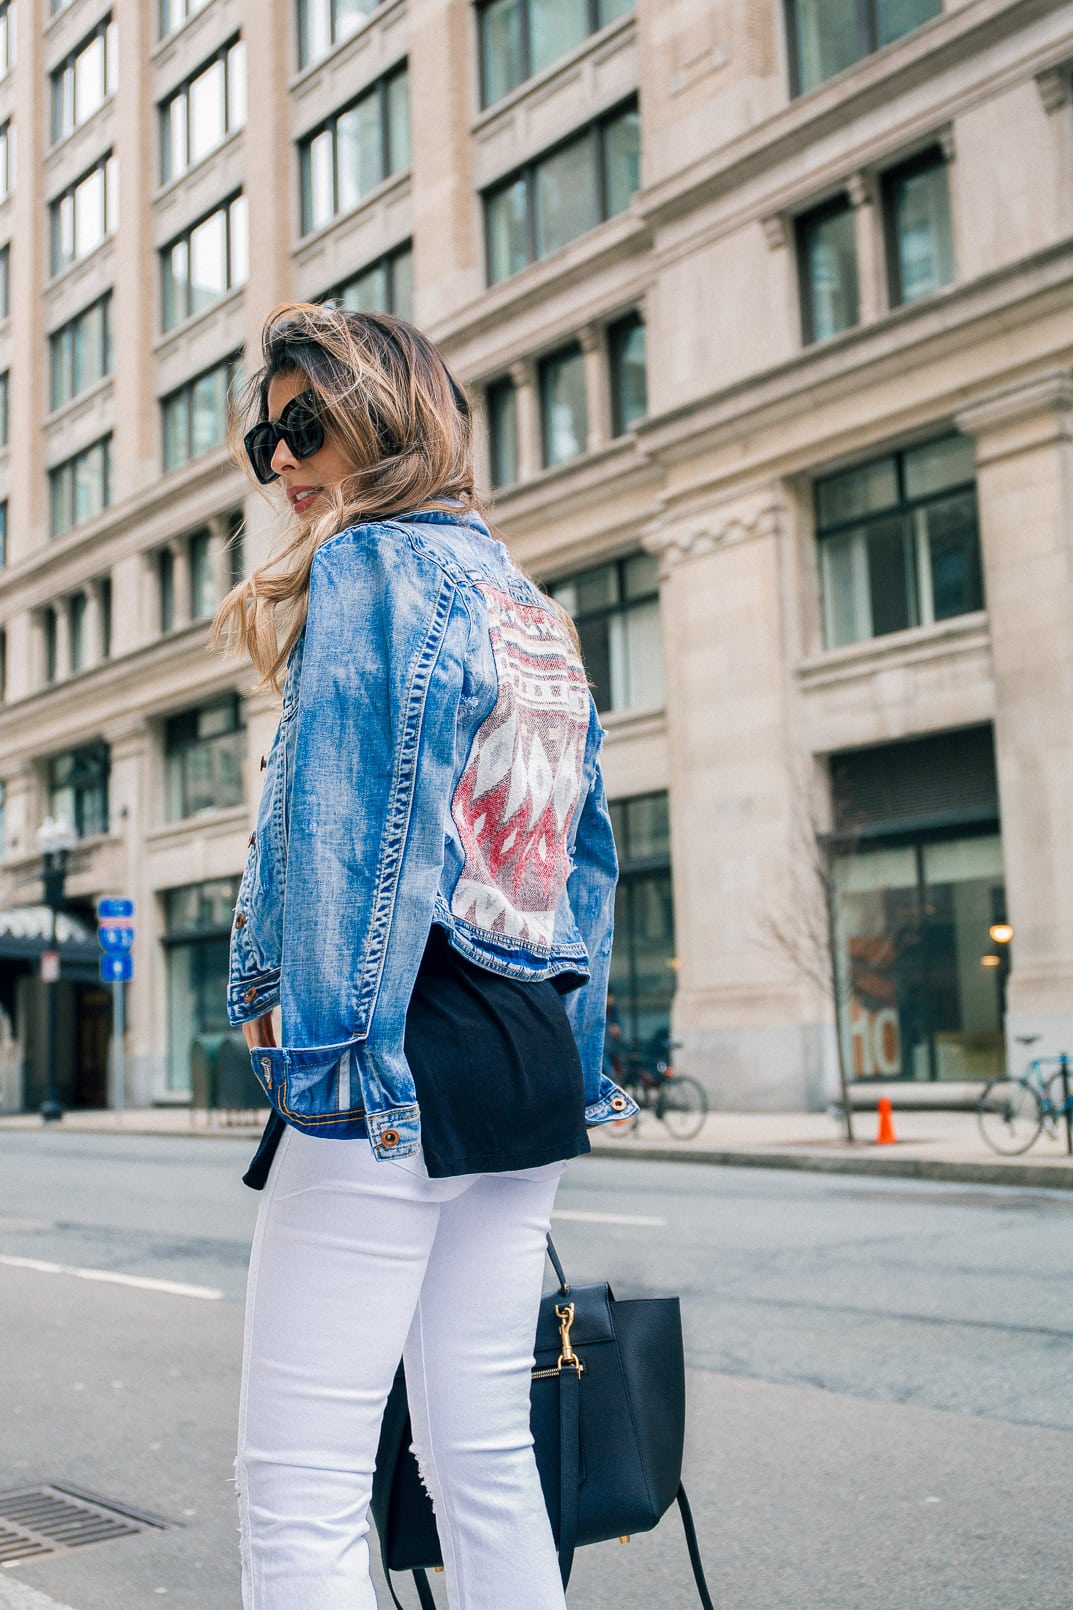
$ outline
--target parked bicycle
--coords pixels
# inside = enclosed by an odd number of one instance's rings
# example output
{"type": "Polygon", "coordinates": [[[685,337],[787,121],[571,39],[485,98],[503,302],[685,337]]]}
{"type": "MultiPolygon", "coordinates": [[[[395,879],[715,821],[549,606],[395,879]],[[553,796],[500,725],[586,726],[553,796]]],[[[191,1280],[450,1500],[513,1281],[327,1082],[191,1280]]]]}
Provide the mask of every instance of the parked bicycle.
{"type": "MultiPolygon", "coordinates": [[[[1067,1148],[1073,1155],[1073,1062],[1067,1053],[1054,1056],[1032,1058],[1020,1078],[1005,1076],[994,1080],[985,1089],[977,1107],[978,1123],[984,1138],[995,1152],[1007,1155],[1021,1154],[1030,1148],[1044,1129],[1052,1139],[1060,1139],[1060,1127],[1064,1125],[1067,1148]]],[[[1039,1035],[1018,1036],[1019,1043],[1029,1046],[1039,1039],[1039,1035]]]]}
{"type": "Polygon", "coordinates": [[[692,1138],[699,1133],[708,1111],[708,1098],[704,1088],[696,1079],[676,1073],[669,1059],[678,1042],[664,1039],[662,1043],[663,1054],[650,1059],[637,1050],[632,1050],[615,1059],[618,1065],[616,1073],[622,1086],[636,1101],[640,1111],[628,1118],[610,1123],[606,1128],[611,1135],[620,1137],[637,1132],[641,1112],[652,1112],[674,1138],[684,1140],[692,1138]]]}

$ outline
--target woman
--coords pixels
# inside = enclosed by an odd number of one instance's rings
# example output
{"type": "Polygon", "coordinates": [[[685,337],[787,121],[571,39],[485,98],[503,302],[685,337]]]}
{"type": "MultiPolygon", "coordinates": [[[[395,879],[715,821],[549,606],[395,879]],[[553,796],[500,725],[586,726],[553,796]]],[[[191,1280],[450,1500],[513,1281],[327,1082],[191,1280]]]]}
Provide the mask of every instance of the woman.
{"type": "Polygon", "coordinates": [[[601,1067],[616,860],[597,759],[601,733],[573,637],[557,608],[518,571],[480,518],[474,493],[468,401],[435,349],[414,327],[395,319],[295,303],[276,309],[264,327],[263,366],[247,390],[246,456],[259,483],[280,482],[294,520],[283,550],[224,600],[216,632],[249,653],[265,685],[283,684],[282,710],[233,923],[229,989],[230,1021],[243,1027],[255,1071],[275,1109],[246,1182],[265,1188],[251,1258],[237,1470],[245,1610],[372,1610],[367,1511],[380,1421],[400,1355],[405,1361],[416,1452],[437,1513],[451,1610],[562,1610],[565,1603],[528,1433],[529,1380],[546,1233],[564,1160],[588,1150],[586,1127],[634,1110],[601,1067]]]}

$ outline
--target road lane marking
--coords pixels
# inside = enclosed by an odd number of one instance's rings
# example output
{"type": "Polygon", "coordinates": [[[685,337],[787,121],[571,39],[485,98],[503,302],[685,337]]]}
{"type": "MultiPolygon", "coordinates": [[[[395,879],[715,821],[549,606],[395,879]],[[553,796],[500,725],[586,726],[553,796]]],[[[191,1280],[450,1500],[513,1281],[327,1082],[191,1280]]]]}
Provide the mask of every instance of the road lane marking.
{"type": "Polygon", "coordinates": [[[640,1215],[619,1214],[607,1212],[563,1209],[554,1211],[552,1216],[554,1220],[623,1225],[642,1227],[665,1227],[667,1223],[666,1218],[640,1215]]]}
{"type": "Polygon", "coordinates": [[[115,1284],[133,1288],[210,1301],[223,1299],[224,1294],[222,1290],[150,1277],[133,1276],[113,1271],[66,1265],[49,1261],[0,1254],[0,1265],[46,1273],[64,1275],[90,1281],[115,1284]]]}

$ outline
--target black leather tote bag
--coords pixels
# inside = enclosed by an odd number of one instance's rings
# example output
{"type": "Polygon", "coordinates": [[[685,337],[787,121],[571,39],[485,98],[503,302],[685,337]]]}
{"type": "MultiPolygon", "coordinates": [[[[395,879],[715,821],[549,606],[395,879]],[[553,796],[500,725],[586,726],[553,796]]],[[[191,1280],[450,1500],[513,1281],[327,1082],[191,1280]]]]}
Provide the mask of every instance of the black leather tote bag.
{"type": "MultiPolygon", "coordinates": [[[[691,1563],[704,1610],[712,1610],[681,1475],[685,1420],[684,1358],[679,1301],[676,1297],[617,1300],[607,1284],[570,1288],[549,1238],[549,1249],[560,1287],[542,1298],[537,1325],[531,1395],[531,1424],[542,1488],[558,1550],[564,1586],[568,1581],[575,1547],[653,1529],[676,1499],[681,1511],[691,1563]]],[[[371,1503],[385,1571],[413,1571],[422,1606],[434,1606],[424,1573],[443,1564],[431,1503],[422,1485],[410,1446],[411,1434],[404,1376],[400,1366],[384,1415],[371,1503]]]]}

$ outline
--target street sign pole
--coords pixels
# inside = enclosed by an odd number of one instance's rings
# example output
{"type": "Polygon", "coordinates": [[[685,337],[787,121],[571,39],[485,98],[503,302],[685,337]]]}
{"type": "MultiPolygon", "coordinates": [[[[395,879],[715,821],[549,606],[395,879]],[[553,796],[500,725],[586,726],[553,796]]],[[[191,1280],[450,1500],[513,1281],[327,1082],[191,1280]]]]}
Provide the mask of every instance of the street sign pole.
{"type": "Polygon", "coordinates": [[[124,983],[116,979],[112,984],[113,996],[113,1104],[117,1115],[122,1114],[125,1106],[125,1015],[124,983]]]}
{"type": "Polygon", "coordinates": [[[135,937],[134,922],[134,901],[123,898],[105,898],[98,901],[98,940],[103,953],[100,962],[101,980],[112,984],[112,1105],[118,1121],[125,1108],[125,1004],[124,983],[133,977],[133,959],[131,953],[135,937]]]}

